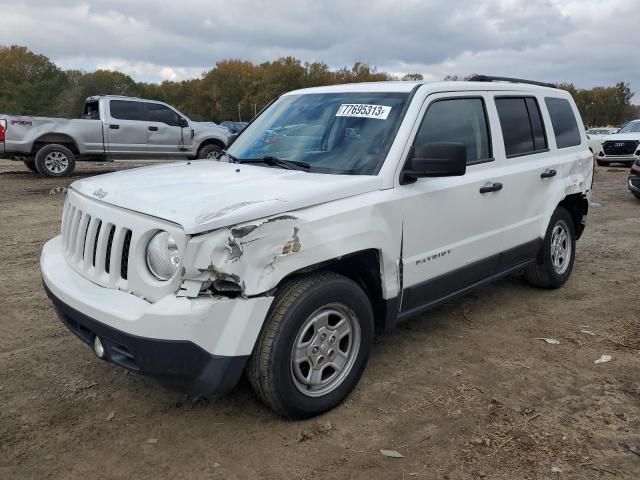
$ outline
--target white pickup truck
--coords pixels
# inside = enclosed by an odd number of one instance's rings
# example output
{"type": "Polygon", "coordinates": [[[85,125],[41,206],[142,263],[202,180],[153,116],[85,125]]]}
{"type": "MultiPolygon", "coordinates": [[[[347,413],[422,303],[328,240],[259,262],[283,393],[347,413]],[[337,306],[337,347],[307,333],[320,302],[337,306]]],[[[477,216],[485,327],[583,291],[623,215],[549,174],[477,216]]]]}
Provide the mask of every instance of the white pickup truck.
{"type": "Polygon", "coordinates": [[[40,262],[44,285],[62,322],[102,359],[198,395],[218,395],[231,389],[245,370],[260,399],[283,415],[298,419],[318,414],[341,403],[358,382],[374,344],[374,331],[387,332],[397,323],[512,272],[522,270],[533,286],[558,289],[571,277],[577,242],[585,227],[593,175],[593,160],[578,111],[568,92],[530,82],[478,77],[468,82],[387,82],[319,87],[286,93],[259,114],[218,161],[189,161],[100,175],[73,182],[67,193],[60,234],[44,245],[40,262]]]}
{"type": "Polygon", "coordinates": [[[212,158],[228,144],[229,131],[213,122],[194,122],[172,107],[162,102],[122,96],[100,95],[86,99],[82,119],[71,119],[4,115],[0,114],[0,155],[11,155],[16,159],[22,159],[28,168],[44,176],[67,176],[74,170],[76,159],[155,158],[212,158]]]}

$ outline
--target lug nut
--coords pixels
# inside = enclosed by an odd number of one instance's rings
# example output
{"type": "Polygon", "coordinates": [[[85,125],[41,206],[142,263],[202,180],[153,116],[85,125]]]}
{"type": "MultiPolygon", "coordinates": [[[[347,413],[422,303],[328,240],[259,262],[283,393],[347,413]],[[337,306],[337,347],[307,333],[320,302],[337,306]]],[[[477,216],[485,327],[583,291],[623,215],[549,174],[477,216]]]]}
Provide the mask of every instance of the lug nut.
{"type": "Polygon", "coordinates": [[[326,334],[322,334],[320,337],[320,339],[323,343],[326,339],[326,334]]]}
{"type": "Polygon", "coordinates": [[[331,350],[328,352],[328,356],[331,358],[333,358],[333,357],[335,353],[335,351],[333,350],[331,350]]]}
{"type": "Polygon", "coordinates": [[[323,358],[322,356],[318,358],[317,363],[318,365],[322,363],[324,360],[324,356],[323,358]]]}
{"type": "Polygon", "coordinates": [[[319,349],[319,347],[318,346],[314,346],[312,350],[313,355],[314,354],[318,353],[319,349]]]}
{"type": "Polygon", "coordinates": [[[335,342],[335,336],[332,336],[329,341],[331,343],[329,344],[334,344],[335,342]]]}

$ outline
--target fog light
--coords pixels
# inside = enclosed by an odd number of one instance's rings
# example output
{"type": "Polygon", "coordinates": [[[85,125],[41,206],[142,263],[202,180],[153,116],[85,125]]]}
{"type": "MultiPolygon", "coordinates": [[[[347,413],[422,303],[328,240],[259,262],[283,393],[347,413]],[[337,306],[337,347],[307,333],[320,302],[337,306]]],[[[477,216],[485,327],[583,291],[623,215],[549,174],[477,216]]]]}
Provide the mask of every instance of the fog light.
{"type": "Polygon", "coordinates": [[[103,345],[101,341],[97,335],[94,339],[93,345],[94,347],[94,351],[97,357],[102,359],[105,355],[105,350],[103,345]]]}

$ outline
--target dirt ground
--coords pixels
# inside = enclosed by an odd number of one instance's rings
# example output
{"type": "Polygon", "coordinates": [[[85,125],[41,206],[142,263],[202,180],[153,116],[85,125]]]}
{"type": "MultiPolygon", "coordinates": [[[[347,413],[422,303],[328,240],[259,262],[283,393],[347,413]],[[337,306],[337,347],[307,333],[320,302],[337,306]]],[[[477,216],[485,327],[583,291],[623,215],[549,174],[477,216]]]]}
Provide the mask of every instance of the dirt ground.
{"type": "Polygon", "coordinates": [[[518,278],[510,278],[407,322],[389,335],[378,339],[368,369],[356,390],[343,405],[319,418],[303,422],[283,421],[260,403],[245,380],[226,398],[209,401],[167,391],[155,382],[99,360],[58,321],[41,286],[38,261],[42,243],[58,233],[64,194],[52,192],[77,178],[135,166],[134,162],[111,164],[82,164],[70,179],[41,179],[18,163],[1,160],[0,171],[0,479],[81,478],[116,479],[298,479],[453,479],[640,478],[640,457],[624,445],[640,446],[640,346],[629,325],[640,320],[640,203],[626,189],[627,168],[598,168],[593,201],[602,205],[590,210],[588,229],[578,244],[574,274],[564,288],[553,292],[531,288],[518,278]],[[379,449],[396,449],[404,458],[385,458],[379,449]],[[609,363],[594,364],[603,353],[613,356],[609,363]],[[547,344],[538,337],[557,338],[559,345],[547,344]]]}

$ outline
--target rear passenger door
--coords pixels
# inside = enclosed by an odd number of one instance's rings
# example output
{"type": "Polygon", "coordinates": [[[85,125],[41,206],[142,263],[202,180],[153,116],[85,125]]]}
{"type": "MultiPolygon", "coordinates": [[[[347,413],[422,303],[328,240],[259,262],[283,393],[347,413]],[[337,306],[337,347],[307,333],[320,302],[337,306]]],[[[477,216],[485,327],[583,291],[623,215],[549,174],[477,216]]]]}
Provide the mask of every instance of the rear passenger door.
{"type": "Polygon", "coordinates": [[[144,102],[147,110],[148,126],[148,145],[147,152],[151,154],[177,154],[183,152],[185,143],[189,144],[191,141],[190,130],[181,128],[180,124],[182,117],[176,112],[163,104],[151,102],[144,102]]]}
{"type": "Polygon", "coordinates": [[[492,93],[493,98],[491,115],[497,140],[495,150],[496,160],[503,164],[504,185],[502,201],[507,204],[502,250],[506,252],[502,261],[502,268],[534,257],[539,249],[545,227],[544,222],[545,198],[551,184],[557,180],[556,176],[558,165],[556,156],[550,151],[548,122],[544,117],[542,107],[543,97],[535,93],[515,95],[511,93],[492,93]]]}
{"type": "Polygon", "coordinates": [[[146,111],[142,102],[133,100],[109,99],[108,104],[109,111],[107,121],[104,127],[106,133],[107,147],[108,154],[134,156],[146,153],[148,139],[146,115],[146,111]]]}

